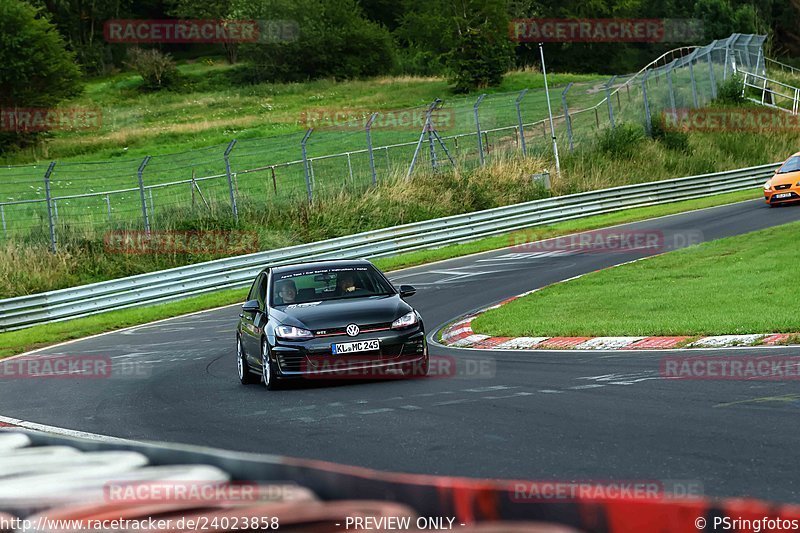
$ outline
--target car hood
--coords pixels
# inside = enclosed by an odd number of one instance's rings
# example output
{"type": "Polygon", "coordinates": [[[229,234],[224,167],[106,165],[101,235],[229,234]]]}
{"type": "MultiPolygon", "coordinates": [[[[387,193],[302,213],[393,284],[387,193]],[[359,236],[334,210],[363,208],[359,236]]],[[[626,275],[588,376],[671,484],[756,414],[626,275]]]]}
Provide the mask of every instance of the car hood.
{"type": "Polygon", "coordinates": [[[288,306],[271,309],[272,316],[281,323],[312,330],[344,327],[352,323],[363,325],[370,324],[389,323],[411,311],[412,307],[402,300],[399,295],[335,300],[299,304],[295,307],[288,306]]]}
{"type": "Polygon", "coordinates": [[[800,172],[796,171],[797,172],[790,172],[782,174],[776,174],[769,180],[773,187],[777,185],[794,184],[800,182],[800,172]]]}

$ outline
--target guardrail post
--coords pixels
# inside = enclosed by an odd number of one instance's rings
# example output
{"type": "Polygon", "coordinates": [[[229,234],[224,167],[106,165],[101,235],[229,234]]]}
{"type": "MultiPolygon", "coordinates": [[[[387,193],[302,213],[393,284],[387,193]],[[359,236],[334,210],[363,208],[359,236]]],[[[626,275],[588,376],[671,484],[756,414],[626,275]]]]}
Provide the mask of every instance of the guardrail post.
{"type": "Polygon", "coordinates": [[[55,227],[54,223],[51,196],[50,181],[50,177],[57,162],[52,161],[49,165],[44,177],[47,206],[50,238],[51,250],[55,254],[57,250],[55,227]]]}
{"type": "Polygon", "coordinates": [[[515,101],[516,110],[517,114],[519,131],[520,145],[523,155],[527,155],[523,123],[520,105],[522,100],[527,93],[528,89],[523,89],[518,96],[515,101]]]}
{"type": "Polygon", "coordinates": [[[238,210],[231,171],[230,165],[229,156],[237,141],[234,138],[227,147],[224,153],[224,157],[227,179],[229,187],[229,192],[233,216],[236,223],[238,224],[238,210]]]}
{"type": "Polygon", "coordinates": [[[140,196],[144,225],[146,234],[150,235],[150,223],[144,189],[143,178],[143,173],[146,166],[150,160],[152,156],[146,156],[140,165],[137,172],[140,196]]]}
{"type": "Polygon", "coordinates": [[[479,152],[479,157],[481,166],[485,166],[485,159],[483,149],[483,144],[480,125],[479,114],[478,108],[480,104],[486,96],[486,94],[481,94],[478,99],[473,106],[474,116],[475,120],[477,137],[479,152]]]}
{"type": "Polygon", "coordinates": [[[307,156],[306,144],[314,129],[309,127],[301,141],[301,147],[305,179],[307,191],[308,203],[311,204],[313,200],[313,195],[310,174],[309,162],[307,156]]]}
{"type": "Polygon", "coordinates": [[[641,83],[642,87],[643,100],[645,116],[645,129],[648,135],[651,135],[651,117],[648,99],[647,96],[647,79],[651,71],[646,71],[641,83]]]}
{"type": "Polygon", "coordinates": [[[615,127],[615,123],[613,110],[613,106],[611,98],[610,89],[617,76],[615,75],[609,80],[605,86],[605,90],[608,109],[609,118],[612,129],[616,128],[615,127]]]}
{"type": "Polygon", "coordinates": [[[367,146],[373,186],[377,186],[377,180],[373,147],[371,136],[371,128],[375,120],[379,113],[373,113],[368,120],[365,127],[367,146]]]}
{"type": "Polygon", "coordinates": [[[570,153],[574,152],[573,134],[571,120],[567,103],[566,95],[572,86],[574,82],[569,82],[561,94],[562,100],[562,105],[564,113],[567,130],[569,146],[570,153]]]}

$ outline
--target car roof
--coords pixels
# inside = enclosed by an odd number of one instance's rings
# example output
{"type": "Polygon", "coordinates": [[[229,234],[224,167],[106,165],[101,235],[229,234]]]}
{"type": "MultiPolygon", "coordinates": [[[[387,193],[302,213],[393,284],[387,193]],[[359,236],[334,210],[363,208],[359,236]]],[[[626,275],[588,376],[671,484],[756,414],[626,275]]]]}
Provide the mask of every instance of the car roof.
{"type": "Polygon", "coordinates": [[[360,266],[372,265],[372,263],[364,259],[356,259],[352,260],[323,260],[295,263],[273,267],[272,272],[277,273],[292,271],[299,269],[330,268],[360,266]]]}

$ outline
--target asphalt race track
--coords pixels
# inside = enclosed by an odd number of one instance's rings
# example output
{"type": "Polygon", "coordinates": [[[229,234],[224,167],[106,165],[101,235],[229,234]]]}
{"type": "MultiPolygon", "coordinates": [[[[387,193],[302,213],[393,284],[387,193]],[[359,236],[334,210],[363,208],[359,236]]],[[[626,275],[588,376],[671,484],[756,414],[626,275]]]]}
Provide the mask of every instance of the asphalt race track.
{"type": "MultiPolygon", "coordinates": [[[[778,501],[800,502],[796,447],[799,443],[800,387],[794,381],[682,381],[661,379],[658,362],[669,352],[503,352],[451,350],[432,344],[432,355],[453,357],[467,370],[466,358],[483,365],[473,375],[390,381],[303,382],[276,393],[237,382],[233,331],[240,310],[229,307],[51,348],[41,353],[110,356],[115,363],[135,364],[140,376],[105,379],[3,379],[0,386],[0,414],[34,422],[118,437],[209,445],[227,449],[319,459],[392,471],[499,478],[571,480],[683,480],[703,483],[705,494],[713,496],[749,496],[778,501]]],[[[514,254],[507,249],[396,272],[392,281],[416,285],[420,292],[408,301],[420,309],[430,334],[458,316],[539,286],[647,255],[648,251],[514,254]]],[[[658,230],[670,235],[694,235],[710,241],[800,219],[800,207],[770,209],[757,200],[627,225],[630,230],[658,230]]],[[[800,355],[796,348],[738,349],[737,354],[800,355]]],[[[712,350],[693,353],[707,355],[720,354],[712,350]]]]}

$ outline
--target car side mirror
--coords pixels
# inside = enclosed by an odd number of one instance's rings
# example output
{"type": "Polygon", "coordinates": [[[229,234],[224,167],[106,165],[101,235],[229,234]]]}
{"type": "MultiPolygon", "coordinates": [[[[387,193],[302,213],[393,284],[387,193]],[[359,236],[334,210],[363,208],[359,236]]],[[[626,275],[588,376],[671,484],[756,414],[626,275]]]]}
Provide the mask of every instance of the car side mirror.
{"type": "Polygon", "coordinates": [[[244,303],[242,307],[243,312],[256,313],[261,311],[260,304],[258,300],[249,300],[244,303]]]}
{"type": "Polygon", "coordinates": [[[412,296],[416,293],[416,288],[410,285],[401,285],[399,290],[401,298],[404,298],[412,296]]]}

